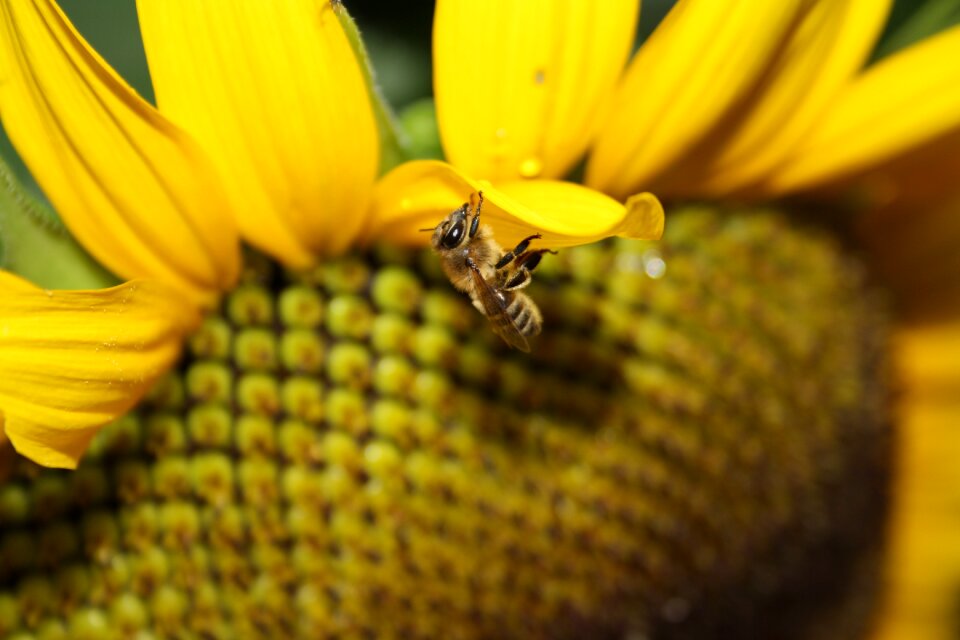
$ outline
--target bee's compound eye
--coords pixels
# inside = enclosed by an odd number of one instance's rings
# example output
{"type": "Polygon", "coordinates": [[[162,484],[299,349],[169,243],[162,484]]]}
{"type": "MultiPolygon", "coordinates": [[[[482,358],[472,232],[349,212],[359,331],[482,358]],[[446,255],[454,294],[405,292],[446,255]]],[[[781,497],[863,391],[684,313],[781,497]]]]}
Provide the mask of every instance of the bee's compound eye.
{"type": "Polygon", "coordinates": [[[459,245],[463,237],[465,229],[465,221],[457,221],[451,228],[447,230],[440,242],[441,246],[446,249],[454,249],[459,245]]]}

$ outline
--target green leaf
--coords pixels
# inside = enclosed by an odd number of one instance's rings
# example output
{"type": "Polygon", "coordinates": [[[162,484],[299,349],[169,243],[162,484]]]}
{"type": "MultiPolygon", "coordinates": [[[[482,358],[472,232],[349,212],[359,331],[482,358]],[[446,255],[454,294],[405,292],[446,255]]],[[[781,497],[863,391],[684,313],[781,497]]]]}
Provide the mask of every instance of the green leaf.
{"type": "Polygon", "coordinates": [[[405,133],[401,128],[393,112],[377,84],[371,60],[355,22],[339,0],[331,0],[330,6],[338,17],[357,58],[364,75],[374,109],[380,136],[381,146],[380,174],[382,175],[394,167],[411,158],[409,141],[405,133]]]}
{"type": "Polygon", "coordinates": [[[0,267],[17,274],[44,288],[59,289],[75,289],[98,288],[115,285],[118,280],[90,257],[68,232],[47,204],[39,201],[23,187],[4,159],[0,156],[0,267]]]}

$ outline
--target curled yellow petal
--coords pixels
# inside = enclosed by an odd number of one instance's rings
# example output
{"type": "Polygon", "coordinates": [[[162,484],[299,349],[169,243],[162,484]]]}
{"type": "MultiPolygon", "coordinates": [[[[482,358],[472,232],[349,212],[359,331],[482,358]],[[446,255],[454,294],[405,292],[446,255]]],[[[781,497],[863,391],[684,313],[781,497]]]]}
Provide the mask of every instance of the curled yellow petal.
{"type": "Polygon", "coordinates": [[[53,0],[26,0],[0,3],[0,115],[8,135],[73,234],[103,264],[124,278],[150,277],[172,284],[198,302],[233,284],[239,269],[238,238],[222,187],[206,157],[190,139],[132,91],[82,39],[53,0]]]}
{"type": "Polygon", "coordinates": [[[478,191],[483,191],[482,221],[491,226],[498,241],[506,246],[534,233],[542,234],[542,246],[559,247],[589,243],[610,236],[650,239],[659,238],[663,230],[663,208],[652,194],[639,194],[629,200],[626,206],[603,194],[574,183],[544,180],[517,180],[491,185],[488,181],[473,180],[451,166],[439,161],[416,161],[402,165],[386,175],[375,188],[372,222],[368,240],[383,238],[396,242],[421,245],[426,244],[430,236],[418,229],[431,228],[478,191]]]}
{"type": "Polygon", "coordinates": [[[167,286],[151,281],[133,281],[110,289],[83,291],[53,291],[39,289],[9,273],[0,271],[0,417],[5,435],[20,453],[45,466],[74,468],[98,428],[126,412],[177,359],[184,334],[199,320],[193,306],[167,286]]]}
{"type": "Polygon", "coordinates": [[[843,179],[907,155],[960,129],[960,66],[955,62],[960,55],[960,27],[955,27],[887,58],[867,70],[841,93],[812,130],[806,135],[787,160],[770,179],[770,191],[789,192],[843,179]]]}
{"type": "Polygon", "coordinates": [[[713,137],[708,148],[697,149],[671,168],[668,175],[658,181],[668,193],[680,196],[725,196],[742,190],[758,182],[784,160],[822,116],[830,103],[865,63],[884,25],[891,4],[891,0],[820,0],[802,19],[772,66],[752,93],[748,103],[737,110],[736,119],[725,123],[713,137]]]}
{"type": "Polygon", "coordinates": [[[609,0],[601,3],[588,0],[526,1],[500,0],[440,0],[437,4],[434,27],[434,83],[439,126],[447,159],[469,174],[491,180],[563,176],[581,156],[597,126],[631,48],[639,9],[639,0],[609,0]]]}
{"type": "MultiPolygon", "coordinates": [[[[664,212],[659,200],[650,193],[635,194],[628,198],[625,205],[601,193],[574,183],[542,180],[516,180],[496,184],[498,190],[524,207],[523,223],[540,230],[544,237],[543,242],[553,246],[567,246],[587,243],[613,236],[628,238],[653,240],[661,238],[664,227],[664,212]]],[[[515,234],[518,240],[527,227],[517,228],[513,233],[505,224],[503,234],[509,244],[515,234]]],[[[520,208],[513,219],[519,219],[520,208]]]]}
{"type": "Polygon", "coordinates": [[[211,156],[225,179],[244,239],[294,268],[308,265],[316,255],[342,252],[360,233],[378,166],[379,140],[365,78],[332,5],[328,0],[289,0],[274,2],[239,0],[137,0],[146,53],[160,109],[198,139],[211,156]]]}
{"type": "Polygon", "coordinates": [[[614,106],[603,122],[587,167],[587,185],[622,198],[642,187],[648,187],[684,153],[700,143],[747,95],[767,68],[806,5],[808,0],[783,0],[775,2],[718,2],[714,0],[680,0],[631,62],[618,90],[613,97],[614,106]]]}

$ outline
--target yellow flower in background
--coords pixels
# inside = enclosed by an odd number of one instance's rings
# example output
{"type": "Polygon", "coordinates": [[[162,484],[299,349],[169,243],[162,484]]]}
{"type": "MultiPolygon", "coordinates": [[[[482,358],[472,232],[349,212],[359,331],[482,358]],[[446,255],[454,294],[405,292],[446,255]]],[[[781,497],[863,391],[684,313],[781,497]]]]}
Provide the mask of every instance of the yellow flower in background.
{"type": "MultiPolygon", "coordinates": [[[[1,282],[4,350],[0,358],[0,407],[5,435],[22,454],[48,466],[74,467],[96,429],[127,410],[175,360],[184,335],[196,326],[196,309],[212,307],[236,282],[240,266],[238,243],[241,238],[293,269],[304,269],[321,257],[342,254],[363,236],[384,236],[379,210],[369,206],[380,154],[377,127],[362,69],[331,4],[318,0],[271,4],[142,0],[137,7],[159,108],[145,102],[85,43],[53,0],[36,0],[2,4],[2,63],[11,73],[0,86],[0,116],[13,143],[75,237],[104,265],[123,278],[155,280],[159,285],[137,282],[102,292],[24,293],[25,283],[5,273],[1,282]],[[92,301],[117,322],[81,322],[92,301]],[[48,354],[44,359],[23,357],[33,349],[48,354]],[[123,322],[138,323],[137,333],[123,331],[123,322]],[[55,420],[54,408],[71,419],[55,420]]],[[[627,211],[613,199],[576,185],[549,182],[539,189],[558,204],[545,215],[487,189],[486,221],[531,233],[537,228],[555,246],[581,243],[615,234],[652,239],[662,231],[662,208],[650,195],[627,211]]],[[[463,184],[442,205],[449,212],[475,189],[463,184]]]]}

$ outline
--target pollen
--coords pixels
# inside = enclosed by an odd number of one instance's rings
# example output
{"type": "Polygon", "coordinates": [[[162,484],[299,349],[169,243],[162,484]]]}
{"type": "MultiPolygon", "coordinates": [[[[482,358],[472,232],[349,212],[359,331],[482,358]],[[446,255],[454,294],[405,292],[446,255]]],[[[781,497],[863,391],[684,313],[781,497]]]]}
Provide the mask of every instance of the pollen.
{"type": "Polygon", "coordinates": [[[183,363],[132,413],[100,433],[76,473],[48,470],[18,458],[0,491],[0,637],[432,638],[437,637],[737,637],[754,632],[780,638],[823,606],[835,624],[848,597],[853,625],[870,597],[862,575],[882,524],[889,431],[884,312],[858,265],[817,231],[800,229],[773,213],[675,212],[662,243],[613,240],[548,256],[528,292],[544,312],[544,330],[526,355],[506,348],[464,296],[451,289],[431,253],[379,248],[294,274],[258,256],[248,260],[241,285],[191,338],[183,363]]]}

